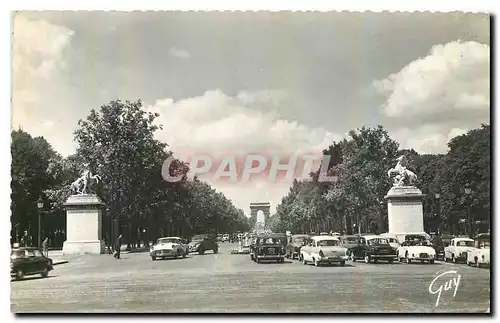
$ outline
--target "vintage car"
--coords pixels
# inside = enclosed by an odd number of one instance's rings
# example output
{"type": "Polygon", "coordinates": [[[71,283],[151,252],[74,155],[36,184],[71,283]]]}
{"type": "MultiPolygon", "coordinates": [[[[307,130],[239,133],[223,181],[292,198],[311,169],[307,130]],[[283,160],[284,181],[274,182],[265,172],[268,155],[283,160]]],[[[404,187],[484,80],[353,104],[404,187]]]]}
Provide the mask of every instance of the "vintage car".
{"type": "Polygon", "coordinates": [[[445,247],[449,246],[450,243],[454,236],[449,234],[444,234],[442,235],[437,235],[433,237],[432,237],[430,241],[432,245],[436,252],[436,260],[444,260],[444,251],[445,247]]]}
{"type": "Polygon", "coordinates": [[[403,238],[405,239],[397,251],[397,257],[401,263],[404,260],[408,265],[413,261],[419,261],[422,263],[427,262],[431,264],[434,264],[436,257],[436,251],[432,246],[429,240],[427,235],[419,234],[408,234],[403,238]]]}
{"type": "Polygon", "coordinates": [[[476,267],[485,266],[490,266],[490,233],[483,233],[477,235],[474,239],[475,248],[467,253],[467,265],[475,265],[476,267]]]}
{"type": "Polygon", "coordinates": [[[290,242],[287,244],[286,249],[286,257],[289,258],[294,259],[299,258],[300,252],[300,250],[305,240],[309,238],[309,235],[303,234],[295,234],[297,235],[292,235],[290,238],[290,242]]]}
{"type": "Polygon", "coordinates": [[[10,259],[11,277],[18,280],[22,279],[26,275],[33,275],[40,274],[42,278],[48,277],[49,271],[53,270],[53,264],[51,259],[44,256],[42,252],[39,249],[30,247],[12,248],[10,259]]]}
{"type": "Polygon", "coordinates": [[[188,247],[188,253],[197,252],[201,255],[202,255],[208,250],[212,250],[215,255],[218,251],[218,244],[215,236],[210,234],[200,234],[192,237],[191,242],[189,242],[188,247]]]}
{"type": "Polygon", "coordinates": [[[342,266],[344,266],[345,262],[348,258],[348,248],[343,247],[339,238],[330,236],[314,236],[307,239],[304,245],[301,249],[299,258],[305,266],[310,262],[317,266],[325,264],[331,264],[338,263],[342,266]]]}
{"type": "Polygon", "coordinates": [[[229,242],[230,238],[230,235],[228,234],[223,234],[222,239],[221,243],[222,242],[229,242]]]}
{"type": "Polygon", "coordinates": [[[386,238],[390,246],[396,250],[400,247],[400,244],[396,236],[388,233],[384,233],[386,234],[381,234],[380,237],[386,238]]]}
{"type": "Polygon", "coordinates": [[[164,237],[158,239],[156,243],[150,249],[150,256],[154,262],[157,258],[165,259],[166,258],[176,258],[180,257],[185,258],[188,253],[188,245],[184,243],[183,239],[179,237],[164,237]]]}
{"type": "Polygon", "coordinates": [[[343,246],[348,249],[349,259],[354,262],[359,259],[364,259],[365,252],[366,248],[366,242],[365,238],[359,235],[347,235],[340,238],[343,246]]]}
{"type": "Polygon", "coordinates": [[[286,250],[287,239],[285,234],[267,234],[263,235],[260,235],[256,237],[250,248],[250,256],[252,261],[259,263],[264,260],[271,260],[283,263],[284,261],[286,250]]]}
{"type": "Polygon", "coordinates": [[[366,264],[371,262],[376,263],[379,261],[386,261],[392,264],[394,260],[397,260],[397,249],[393,248],[389,243],[388,238],[377,236],[365,236],[364,238],[366,242],[366,247],[364,251],[364,260],[366,264]]]}
{"type": "Polygon", "coordinates": [[[468,253],[474,249],[475,249],[474,244],[474,240],[469,238],[463,237],[458,237],[451,240],[449,246],[444,248],[444,256],[446,262],[451,261],[455,263],[460,262],[466,262],[468,253]]]}

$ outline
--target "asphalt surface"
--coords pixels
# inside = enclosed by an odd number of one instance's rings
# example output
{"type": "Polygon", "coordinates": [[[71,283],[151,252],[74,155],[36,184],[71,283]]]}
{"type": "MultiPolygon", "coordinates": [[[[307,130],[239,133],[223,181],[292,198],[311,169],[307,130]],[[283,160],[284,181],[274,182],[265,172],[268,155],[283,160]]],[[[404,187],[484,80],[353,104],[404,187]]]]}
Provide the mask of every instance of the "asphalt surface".
{"type": "Polygon", "coordinates": [[[208,252],[204,255],[192,254],[185,259],[152,261],[148,253],[122,254],[122,259],[118,260],[109,255],[92,255],[71,257],[67,264],[58,265],[45,280],[35,276],[11,282],[11,310],[16,313],[33,312],[177,312],[218,312],[257,313],[280,312],[347,313],[402,312],[470,312],[483,313],[490,308],[490,270],[449,263],[421,264],[384,263],[372,264],[346,262],[346,266],[316,267],[289,260],[283,264],[273,263],[258,264],[251,261],[249,255],[232,255],[229,250],[238,248],[236,244],[221,244],[218,255],[208,252]],[[437,294],[429,294],[429,286],[435,277],[447,271],[456,271],[456,274],[448,274],[437,279],[433,286],[433,291],[443,286],[439,302],[436,307],[437,294]],[[453,279],[453,275],[459,282],[454,298],[455,284],[445,291],[445,282],[453,279]]]}

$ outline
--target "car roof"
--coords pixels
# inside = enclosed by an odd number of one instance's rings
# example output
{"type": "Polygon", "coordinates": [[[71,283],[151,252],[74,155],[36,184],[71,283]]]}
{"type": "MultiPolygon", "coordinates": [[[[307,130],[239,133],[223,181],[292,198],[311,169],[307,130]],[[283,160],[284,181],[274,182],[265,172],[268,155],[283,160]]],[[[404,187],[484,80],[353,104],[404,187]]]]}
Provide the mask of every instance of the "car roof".
{"type": "Polygon", "coordinates": [[[39,250],[38,248],[34,247],[20,247],[16,248],[12,248],[12,251],[17,251],[32,250],[39,250]]]}
{"type": "Polygon", "coordinates": [[[327,235],[323,236],[319,235],[321,236],[314,236],[310,238],[316,241],[319,240],[334,240],[339,241],[339,238],[338,237],[330,236],[327,235]]]}
{"type": "Polygon", "coordinates": [[[474,241],[473,239],[462,237],[458,237],[460,238],[455,238],[452,240],[461,241],[474,241]]]}
{"type": "Polygon", "coordinates": [[[171,236],[167,237],[162,237],[157,240],[162,239],[181,239],[182,241],[182,238],[178,237],[171,236]]]}
{"type": "Polygon", "coordinates": [[[369,240],[377,238],[385,238],[387,237],[383,237],[376,235],[367,235],[363,237],[366,239],[364,240],[369,240]]]}
{"type": "Polygon", "coordinates": [[[475,239],[490,238],[490,233],[481,233],[477,235],[476,235],[475,239]]]}

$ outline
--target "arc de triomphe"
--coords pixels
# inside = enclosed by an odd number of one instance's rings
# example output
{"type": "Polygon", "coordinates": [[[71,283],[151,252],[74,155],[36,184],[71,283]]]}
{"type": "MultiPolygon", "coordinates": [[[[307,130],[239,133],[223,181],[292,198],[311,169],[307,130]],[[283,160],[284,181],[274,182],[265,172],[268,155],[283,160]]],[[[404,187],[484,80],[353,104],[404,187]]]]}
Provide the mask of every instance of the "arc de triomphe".
{"type": "Polygon", "coordinates": [[[263,223],[267,224],[270,216],[270,203],[268,202],[259,202],[257,203],[250,203],[251,216],[255,221],[256,223],[257,218],[257,214],[258,210],[263,212],[265,217],[265,222],[263,223]]]}

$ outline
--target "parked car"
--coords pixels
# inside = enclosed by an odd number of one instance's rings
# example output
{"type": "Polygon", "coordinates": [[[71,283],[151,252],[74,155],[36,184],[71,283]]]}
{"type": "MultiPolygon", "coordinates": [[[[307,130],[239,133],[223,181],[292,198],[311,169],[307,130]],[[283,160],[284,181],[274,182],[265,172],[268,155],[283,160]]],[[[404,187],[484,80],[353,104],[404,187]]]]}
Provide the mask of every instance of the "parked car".
{"type": "Polygon", "coordinates": [[[389,243],[388,238],[377,236],[365,236],[366,243],[366,247],[364,251],[364,260],[366,264],[371,262],[376,263],[379,261],[386,261],[392,264],[397,258],[397,249],[393,248],[389,243]]]}
{"type": "Polygon", "coordinates": [[[191,241],[188,245],[188,249],[189,253],[196,252],[197,252],[201,255],[202,255],[208,250],[212,250],[215,255],[218,251],[218,247],[219,247],[215,236],[210,234],[199,234],[201,235],[196,235],[192,237],[191,241]]]}
{"type": "Polygon", "coordinates": [[[400,244],[396,236],[388,233],[384,233],[386,234],[381,234],[380,237],[386,238],[390,246],[396,250],[400,247],[400,244]]]}
{"type": "Polygon", "coordinates": [[[474,240],[469,238],[459,237],[460,238],[455,238],[451,240],[449,246],[445,247],[444,251],[445,255],[445,261],[451,261],[455,263],[460,262],[466,262],[468,253],[474,249],[474,240]]]}
{"type": "Polygon", "coordinates": [[[413,261],[419,261],[422,263],[427,262],[431,264],[434,264],[436,257],[436,252],[429,241],[427,236],[418,234],[410,234],[405,236],[405,240],[397,250],[397,257],[401,263],[404,259],[408,265],[413,261]]]}
{"type": "Polygon", "coordinates": [[[490,266],[490,233],[483,233],[478,235],[474,239],[475,249],[468,252],[467,257],[467,263],[470,267],[470,265],[475,265],[476,267],[485,266],[490,266]]]}
{"type": "Polygon", "coordinates": [[[154,245],[150,249],[150,256],[154,262],[157,258],[165,259],[166,258],[176,258],[180,257],[185,258],[188,253],[188,246],[182,238],[178,237],[164,237],[158,239],[154,245]]]}
{"type": "Polygon", "coordinates": [[[437,235],[433,237],[432,237],[430,241],[432,245],[436,252],[436,260],[443,260],[445,259],[444,255],[444,251],[445,247],[449,246],[449,245],[451,241],[454,237],[453,235],[445,234],[441,235],[437,235]]]}
{"type": "Polygon", "coordinates": [[[323,264],[331,264],[337,263],[343,266],[348,258],[348,249],[342,246],[339,238],[331,236],[313,236],[306,240],[300,251],[300,259],[305,266],[310,262],[314,263],[315,266],[319,266],[323,264]]]}
{"type": "Polygon", "coordinates": [[[294,259],[299,258],[300,252],[300,250],[305,240],[309,239],[309,235],[303,234],[295,234],[297,235],[292,235],[290,238],[290,242],[287,244],[286,249],[286,257],[289,258],[294,259]]]}
{"type": "Polygon", "coordinates": [[[20,248],[15,248],[11,250],[10,263],[11,271],[11,277],[18,280],[22,279],[25,275],[33,275],[40,274],[43,278],[47,277],[50,271],[53,270],[53,264],[51,259],[43,255],[43,254],[39,249],[31,247],[22,247],[20,248]]]}
{"type": "Polygon", "coordinates": [[[365,251],[367,247],[365,238],[359,235],[347,235],[342,237],[341,236],[342,245],[348,249],[348,255],[350,260],[354,262],[359,259],[364,259],[365,251]]]}
{"type": "Polygon", "coordinates": [[[264,235],[258,235],[251,247],[250,256],[252,260],[258,263],[264,260],[273,260],[283,264],[284,261],[286,250],[287,239],[285,234],[266,234],[264,235]]]}

